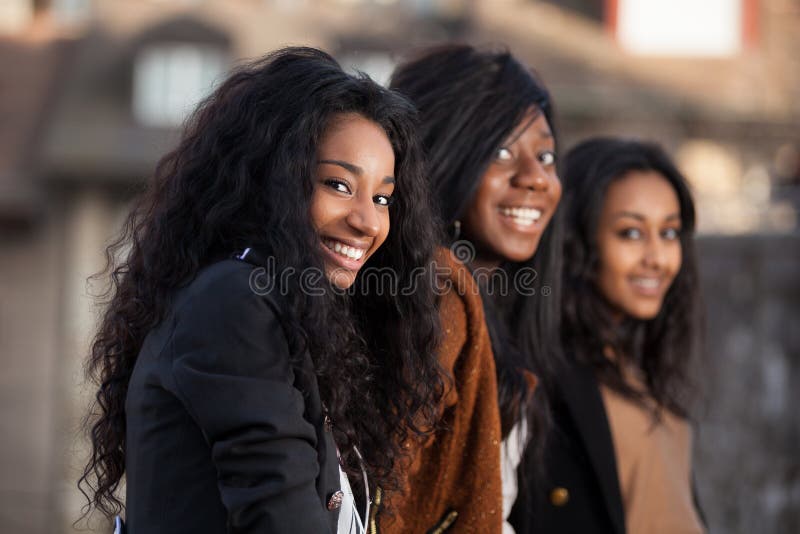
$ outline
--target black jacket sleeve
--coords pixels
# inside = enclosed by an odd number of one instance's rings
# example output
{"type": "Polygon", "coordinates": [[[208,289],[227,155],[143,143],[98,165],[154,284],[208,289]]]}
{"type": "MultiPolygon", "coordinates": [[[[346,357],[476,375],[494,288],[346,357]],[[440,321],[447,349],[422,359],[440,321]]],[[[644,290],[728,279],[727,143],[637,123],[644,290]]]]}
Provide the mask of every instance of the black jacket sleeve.
{"type": "Polygon", "coordinates": [[[251,292],[247,277],[231,276],[213,281],[188,298],[178,311],[172,346],[171,364],[174,392],[201,430],[211,449],[213,462],[216,468],[221,499],[228,512],[228,533],[329,532],[329,525],[315,487],[319,466],[317,458],[315,429],[304,417],[303,394],[293,386],[294,379],[287,342],[271,301],[251,292]]]}

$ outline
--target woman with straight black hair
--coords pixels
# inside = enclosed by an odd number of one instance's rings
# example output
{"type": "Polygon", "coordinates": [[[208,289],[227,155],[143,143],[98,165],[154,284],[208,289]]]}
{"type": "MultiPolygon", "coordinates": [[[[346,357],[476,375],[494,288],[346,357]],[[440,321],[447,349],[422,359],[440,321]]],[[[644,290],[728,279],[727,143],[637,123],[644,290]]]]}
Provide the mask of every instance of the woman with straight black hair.
{"type": "MultiPolygon", "coordinates": [[[[444,360],[444,367],[452,371],[457,397],[444,405],[444,427],[420,453],[422,467],[412,475],[405,495],[393,501],[409,532],[448,527],[459,532],[499,532],[516,494],[516,471],[525,441],[536,438],[546,425],[545,395],[534,391],[536,376],[545,382],[557,354],[558,250],[552,245],[557,228],[554,217],[561,189],[555,170],[555,143],[550,96],[537,76],[506,50],[482,50],[466,45],[447,45],[427,50],[395,69],[390,86],[409,97],[419,109],[423,144],[426,151],[436,207],[449,232],[444,242],[467,266],[480,293],[490,336],[483,359],[470,359],[464,355],[444,360]]],[[[442,320],[448,331],[461,323],[459,315],[443,313],[442,320]]],[[[386,532],[401,532],[403,528],[387,520],[386,532]]],[[[481,306],[480,300],[465,301],[465,306],[481,306]]]]}
{"type": "Polygon", "coordinates": [[[694,248],[695,210],[687,182],[659,146],[632,140],[599,137],[579,144],[566,155],[562,167],[565,223],[562,340],[568,358],[557,374],[551,402],[554,422],[545,455],[545,478],[526,499],[519,500],[511,521],[521,533],[581,533],[700,532],[705,531],[694,500],[691,477],[691,430],[689,421],[690,359],[698,347],[701,322],[698,313],[698,286],[694,248]]]}
{"type": "Polygon", "coordinates": [[[178,147],[160,160],[154,178],[128,218],[122,236],[108,250],[112,287],[87,368],[100,385],[90,420],[92,455],[81,482],[93,507],[110,516],[124,508],[117,491],[124,478],[126,519],[130,533],[183,532],[364,532],[371,486],[396,487],[403,442],[431,427],[442,386],[435,351],[440,335],[433,289],[423,284],[403,296],[363,285],[362,269],[391,269],[401,288],[432,260],[436,236],[416,133],[415,110],[407,100],[364,77],[347,75],[328,54],[311,48],[286,48],[237,69],[190,118],[178,147]]]}

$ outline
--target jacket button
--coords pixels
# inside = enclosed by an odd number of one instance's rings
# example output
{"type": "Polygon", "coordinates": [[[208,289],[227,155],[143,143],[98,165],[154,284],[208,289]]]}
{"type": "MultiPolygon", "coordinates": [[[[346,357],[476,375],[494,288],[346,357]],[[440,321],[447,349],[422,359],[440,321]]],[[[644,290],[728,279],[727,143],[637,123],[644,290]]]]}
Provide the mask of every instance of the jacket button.
{"type": "Polygon", "coordinates": [[[556,487],[551,491],[549,496],[551,503],[555,506],[564,506],[569,500],[569,492],[566,488],[560,487],[556,487]]]}
{"type": "Polygon", "coordinates": [[[344,494],[341,490],[335,492],[331,494],[328,500],[327,507],[328,511],[332,511],[340,508],[342,503],[344,494]]]}

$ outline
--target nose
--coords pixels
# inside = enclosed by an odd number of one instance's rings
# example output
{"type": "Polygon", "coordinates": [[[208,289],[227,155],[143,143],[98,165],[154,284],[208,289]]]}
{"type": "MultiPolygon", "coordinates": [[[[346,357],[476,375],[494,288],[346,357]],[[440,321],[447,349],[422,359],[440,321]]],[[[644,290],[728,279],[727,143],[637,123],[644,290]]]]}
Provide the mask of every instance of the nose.
{"type": "Polygon", "coordinates": [[[521,160],[516,172],[512,177],[511,182],[514,187],[528,189],[534,191],[546,192],[550,186],[550,178],[548,172],[538,160],[531,158],[521,160]]]}
{"type": "Polygon", "coordinates": [[[363,235],[373,237],[377,236],[380,230],[380,219],[375,205],[371,198],[356,200],[346,218],[347,223],[354,229],[363,235]]]}
{"type": "Polygon", "coordinates": [[[643,259],[643,264],[648,267],[655,269],[660,269],[664,264],[666,256],[665,243],[660,238],[657,237],[651,238],[646,241],[643,259]]]}

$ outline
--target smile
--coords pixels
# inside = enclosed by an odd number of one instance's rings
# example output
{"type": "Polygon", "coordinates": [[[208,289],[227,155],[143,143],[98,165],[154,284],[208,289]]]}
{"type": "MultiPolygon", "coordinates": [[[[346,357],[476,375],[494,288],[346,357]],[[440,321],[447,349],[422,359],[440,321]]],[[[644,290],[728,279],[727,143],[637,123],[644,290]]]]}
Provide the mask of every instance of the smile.
{"type": "Polygon", "coordinates": [[[327,238],[323,238],[322,241],[326,248],[334,254],[346,259],[358,261],[363,257],[367,250],[366,248],[361,248],[346,244],[340,241],[327,238]]]}
{"type": "Polygon", "coordinates": [[[513,222],[521,226],[531,226],[541,218],[542,214],[542,210],[529,207],[518,207],[502,206],[497,209],[503,216],[511,218],[513,222]]]}
{"type": "Polygon", "coordinates": [[[631,277],[629,279],[632,286],[641,294],[648,296],[657,296],[661,294],[663,278],[645,277],[631,277]]]}

